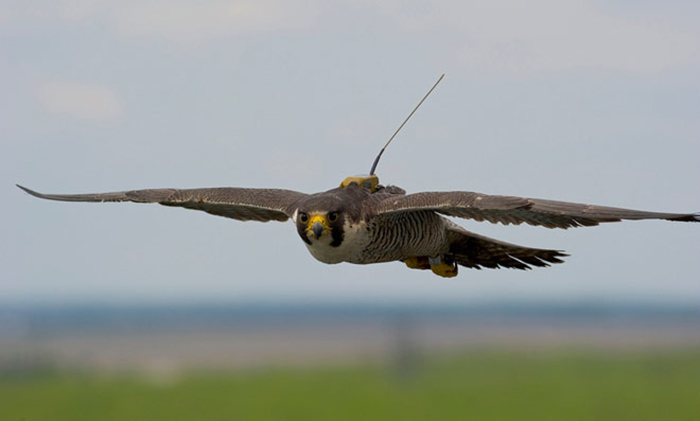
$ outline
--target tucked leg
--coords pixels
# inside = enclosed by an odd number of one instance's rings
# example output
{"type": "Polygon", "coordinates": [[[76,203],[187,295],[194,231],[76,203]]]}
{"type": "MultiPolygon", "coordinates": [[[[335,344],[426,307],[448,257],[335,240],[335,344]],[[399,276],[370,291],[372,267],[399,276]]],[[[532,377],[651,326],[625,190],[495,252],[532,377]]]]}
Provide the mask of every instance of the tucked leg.
{"type": "Polygon", "coordinates": [[[431,268],[431,266],[428,258],[423,256],[416,257],[411,257],[403,261],[408,268],[415,269],[425,270],[431,268]]]}
{"type": "Polygon", "coordinates": [[[430,269],[434,272],[433,273],[440,276],[449,278],[457,276],[458,272],[458,267],[453,259],[443,255],[439,255],[433,258],[429,258],[430,269]]]}

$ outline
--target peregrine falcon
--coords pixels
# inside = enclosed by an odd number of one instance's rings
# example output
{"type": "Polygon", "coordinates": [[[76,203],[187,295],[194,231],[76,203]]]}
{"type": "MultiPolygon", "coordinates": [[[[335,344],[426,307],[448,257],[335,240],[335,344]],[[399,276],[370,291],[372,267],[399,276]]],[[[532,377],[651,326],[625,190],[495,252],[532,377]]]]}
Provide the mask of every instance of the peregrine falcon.
{"type": "Polygon", "coordinates": [[[674,221],[700,222],[700,213],[690,214],[660,213],[511,196],[499,196],[470,192],[423,192],[411,194],[396,186],[382,186],[374,173],[368,176],[347,177],[338,187],[321,193],[309,194],[279,189],[225,188],[176,189],[155,189],[89,194],[60,195],[40,193],[18,185],[25,192],[43,199],[79,202],[113,202],[158,203],[165,206],[182,207],[242,221],[285,221],[291,218],[301,239],[315,259],[328,264],[344,262],[363,264],[402,261],[411,269],[428,269],[441,277],[455,277],[459,266],[470,268],[510,268],[523,270],[563,262],[563,251],[525,247],[500,241],[470,232],[446,217],[464,218],[508,225],[525,223],[531,225],[565,229],[626,220],[659,219],[674,221]]]}

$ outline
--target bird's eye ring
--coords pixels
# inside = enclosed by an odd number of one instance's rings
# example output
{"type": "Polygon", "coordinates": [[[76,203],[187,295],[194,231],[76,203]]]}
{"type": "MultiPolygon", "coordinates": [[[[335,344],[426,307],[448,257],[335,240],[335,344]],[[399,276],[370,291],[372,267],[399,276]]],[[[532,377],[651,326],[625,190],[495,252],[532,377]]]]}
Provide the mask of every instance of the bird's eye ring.
{"type": "Polygon", "coordinates": [[[328,216],[330,222],[335,222],[338,218],[338,213],[336,212],[331,212],[328,216]]]}
{"type": "Polygon", "coordinates": [[[303,212],[299,214],[299,220],[303,223],[309,222],[308,221],[308,215],[305,213],[303,212]]]}

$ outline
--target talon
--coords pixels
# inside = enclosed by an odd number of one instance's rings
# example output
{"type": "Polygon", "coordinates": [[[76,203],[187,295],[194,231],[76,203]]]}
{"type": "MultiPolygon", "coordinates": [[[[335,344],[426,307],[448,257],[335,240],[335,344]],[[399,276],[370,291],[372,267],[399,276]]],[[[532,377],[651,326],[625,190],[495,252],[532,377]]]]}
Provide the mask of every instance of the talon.
{"type": "Polygon", "coordinates": [[[413,269],[418,269],[423,270],[430,269],[431,267],[428,257],[411,257],[403,261],[407,267],[413,269]]]}
{"type": "Polygon", "coordinates": [[[436,257],[427,259],[429,260],[430,268],[434,274],[442,277],[451,278],[457,276],[458,272],[458,268],[455,262],[451,259],[445,259],[445,256],[441,255],[436,257]]]}

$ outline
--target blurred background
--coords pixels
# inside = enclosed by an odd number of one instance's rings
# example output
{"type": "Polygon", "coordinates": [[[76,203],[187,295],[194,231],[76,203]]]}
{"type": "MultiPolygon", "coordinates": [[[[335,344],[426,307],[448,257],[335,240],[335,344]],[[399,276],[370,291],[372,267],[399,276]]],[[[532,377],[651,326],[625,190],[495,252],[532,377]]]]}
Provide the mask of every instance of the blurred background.
{"type": "Polygon", "coordinates": [[[700,145],[700,5],[691,2],[603,1],[382,2],[346,1],[121,1],[63,0],[24,2],[0,0],[0,180],[0,406],[8,419],[158,419],[224,418],[265,419],[510,418],[565,419],[693,419],[700,410],[700,279],[698,272],[700,226],[656,221],[633,222],[567,231],[456,222],[476,232],[527,246],[562,249],[571,254],[564,265],[525,272],[462,270],[458,278],[446,279],[396,263],[370,266],[324,265],[312,259],[290,223],[241,223],[186,210],[130,204],[74,204],[38,201],[14,187],[15,182],[48,193],[99,192],[142,188],[223,186],[284,188],[313,193],[335,187],[348,175],[366,173],[380,148],[441,73],[448,75],[383,156],[377,172],[381,181],[408,190],[465,190],[674,212],[699,211],[700,145]]]}

